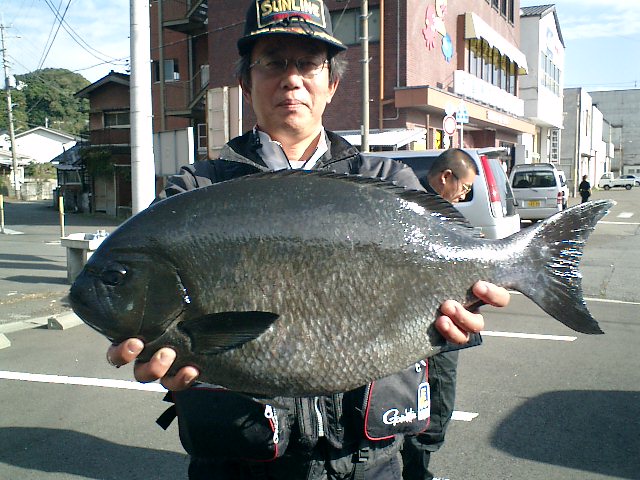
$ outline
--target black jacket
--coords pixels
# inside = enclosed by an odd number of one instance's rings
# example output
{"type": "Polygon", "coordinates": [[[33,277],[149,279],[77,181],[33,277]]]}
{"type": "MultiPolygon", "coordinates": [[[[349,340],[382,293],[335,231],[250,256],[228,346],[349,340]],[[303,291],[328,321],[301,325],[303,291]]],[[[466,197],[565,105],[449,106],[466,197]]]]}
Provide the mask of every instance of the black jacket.
{"type": "MultiPolygon", "coordinates": [[[[395,434],[418,433],[427,427],[427,419],[412,419],[392,425],[385,421],[396,410],[402,414],[415,406],[417,393],[426,380],[426,365],[417,365],[400,373],[352,391],[326,397],[308,398],[276,398],[270,406],[279,415],[276,428],[278,442],[273,442],[274,421],[264,422],[263,405],[247,403],[247,398],[212,385],[201,384],[184,392],[173,393],[173,400],[176,404],[181,440],[187,451],[194,457],[233,459],[235,452],[236,459],[263,460],[274,459],[283,454],[283,450],[294,451],[310,451],[322,435],[338,456],[360,451],[363,445],[371,445],[374,452],[400,448],[395,434]]],[[[261,146],[258,134],[252,131],[230,141],[222,150],[219,159],[202,161],[183,167],[178,175],[171,177],[162,197],[171,195],[242,176],[269,170],[259,154],[261,146]]],[[[328,150],[315,165],[314,169],[361,175],[389,180],[405,187],[424,190],[412,169],[400,162],[380,157],[365,157],[341,137],[327,130],[326,135],[328,150]]]]}

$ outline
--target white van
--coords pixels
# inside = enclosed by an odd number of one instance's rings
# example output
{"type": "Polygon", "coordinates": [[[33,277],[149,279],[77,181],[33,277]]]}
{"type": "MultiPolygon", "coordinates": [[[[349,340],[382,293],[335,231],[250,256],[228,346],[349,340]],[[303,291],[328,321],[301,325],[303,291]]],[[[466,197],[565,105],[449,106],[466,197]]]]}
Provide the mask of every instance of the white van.
{"type": "MultiPolygon", "coordinates": [[[[476,177],[472,188],[463,201],[453,204],[475,228],[476,227],[486,238],[494,239],[506,237],[520,230],[520,218],[516,210],[514,196],[503,168],[497,158],[489,158],[488,154],[496,149],[464,149],[474,160],[478,168],[479,173],[476,177]]],[[[373,156],[390,158],[401,161],[412,168],[422,183],[426,185],[426,177],[435,158],[441,154],[444,150],[429,150],[419,151],[399,150],[364,153],[365,156],[373,156]]]]}
{"type": "Polygon", "coordinates": [[[513,167],[510,176],[510,181],[517,204],[518,211],[522,220],[539,220],[544,219],[566,208],[568,193],[565,177],[553,164],[545,163],[536,163],[534,164],[520,164],[513,167]]]}

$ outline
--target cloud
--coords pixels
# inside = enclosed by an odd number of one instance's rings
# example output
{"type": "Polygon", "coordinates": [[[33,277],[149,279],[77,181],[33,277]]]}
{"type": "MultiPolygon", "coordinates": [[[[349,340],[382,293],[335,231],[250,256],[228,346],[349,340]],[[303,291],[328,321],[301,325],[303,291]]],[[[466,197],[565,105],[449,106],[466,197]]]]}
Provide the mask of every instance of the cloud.
{"type": "Polygon", "coordinates": [[[567,40],[573,40],[640,35],[640,1],[632,0],[559,0],[556,5],[558,16],[563,37],[567,40]]]}
{"type": "MultiPolygon", "coordinates": [[[[65,15],[65,22],[76,38],[74,41],[64,27],[59,28],[42,68],[64,68],[80,73],[92,82],[107,74],[109,70],[125,71],[125,61],[120,59],[129,58],[129,2],[125,0],[114,0],[107,2],[92,0],[84,0],[72,3],[65,15]],[[113,59],[119,59],[111,64],[105,63],[113,59]],[[93,68],[88,68],[102,63],[103,65],[93,68]]],[[[55,15],[44,2],[32,2],[26,10],[19,10],[20,2],[10,1],[2,4],[5,23],[12,26],[10,32],[13,36],[8,43],[12,73],[24,73],[35,70],[39,65],[44,53],[48,48],[58,25],[55,15]]]]}

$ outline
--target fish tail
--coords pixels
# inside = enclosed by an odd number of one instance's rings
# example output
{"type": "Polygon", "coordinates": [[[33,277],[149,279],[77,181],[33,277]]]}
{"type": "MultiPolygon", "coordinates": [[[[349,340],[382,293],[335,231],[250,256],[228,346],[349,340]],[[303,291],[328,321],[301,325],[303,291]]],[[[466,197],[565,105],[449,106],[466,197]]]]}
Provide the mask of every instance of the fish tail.
{"type": "Polygon", "coordinates": [[[578,268],[586,241],[600,219],[616,204],[612,200],[600,200],[583,203],[566,210],[520,232],[512,238],[516,241],[523,240],[529,243],[520,262],[513,266],[518,270],[517,281],[511,286],[532,300],[549,315],[576,331],[591,334],[604,333],[588,310],[583,297],[582,276],[578,268]]]}

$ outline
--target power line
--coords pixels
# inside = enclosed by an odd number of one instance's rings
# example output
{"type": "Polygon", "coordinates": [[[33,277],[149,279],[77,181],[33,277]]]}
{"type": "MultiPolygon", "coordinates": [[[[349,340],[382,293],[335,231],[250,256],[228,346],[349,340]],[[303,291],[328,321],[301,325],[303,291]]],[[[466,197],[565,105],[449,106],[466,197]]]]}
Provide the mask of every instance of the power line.
{"type": "MultiPolygon", "coordinates": [[[[87,43],[69,24],[64,18],[64,14],[61,17],[59,10],[54,7],[49,0],[45,0],[45,2],[58,20],[64,29],[70,36],[72,40],[88,53],[105,63],[111,63],[109,62],[116,59],[113,57],[97,50],[87,43]]],[[[72,0],[69,1],[70,4],[72,0]]],[[[66,13],[66,9],[64,13],[66,13]]]]}
{"type": "MultiPolygon", "coordinates": [[[[61,19],[58,23],[58,25],[54,35],[49,44],[47,49],[45,46],[45,51],[42,56],[38,66],[37,70],[41,69],[51,49],[59,31],[62,24],[62,20],[66,14],[71,3],[71,0],[69,0],[66,7],[61,19]]],[[[48,6],[49,4],[48,0],[45,0],[48,6]]],[[[49,37],[51,39],[51,32],[49,37]]],[[[55,26],[55,21],[54,24],[55,26]]]]}

